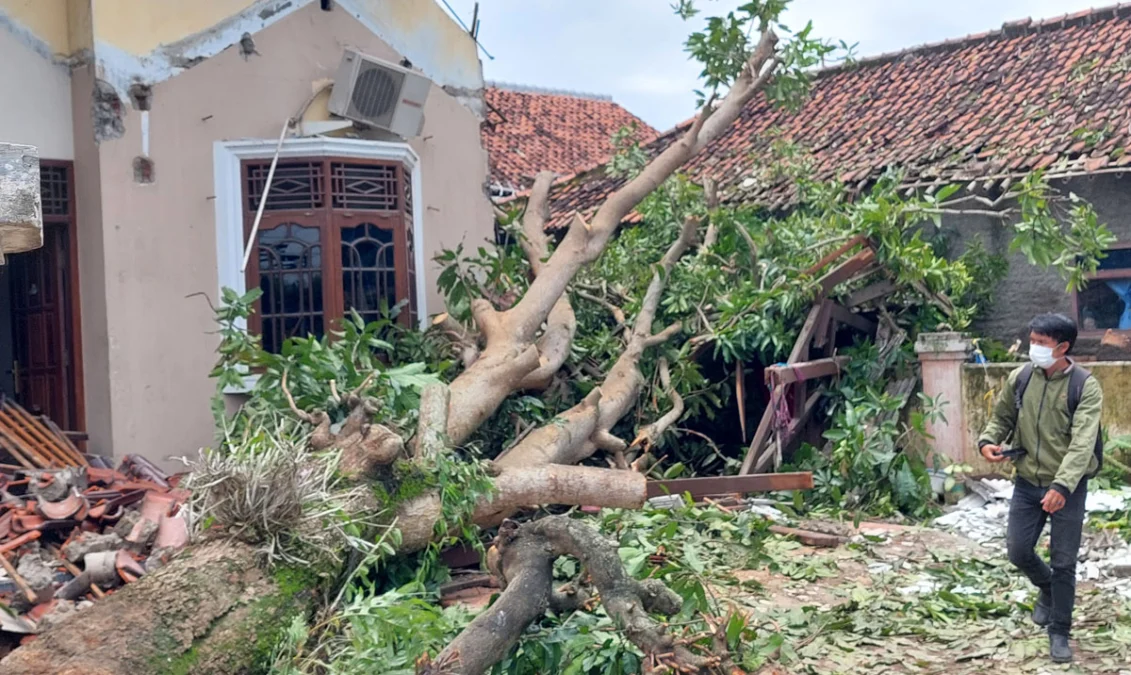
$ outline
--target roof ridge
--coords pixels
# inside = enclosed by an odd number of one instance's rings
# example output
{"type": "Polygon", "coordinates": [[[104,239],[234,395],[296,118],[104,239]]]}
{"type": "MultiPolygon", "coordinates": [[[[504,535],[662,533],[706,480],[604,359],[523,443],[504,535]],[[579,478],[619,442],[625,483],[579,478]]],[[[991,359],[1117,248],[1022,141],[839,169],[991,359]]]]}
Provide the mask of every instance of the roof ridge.
{"type": "Polygon", "coordinates": [[[963,47],[1003,37],[1017,37],[1023,35],[1045,33],[1091,23],[1096,20],[1112,20],[1131,17],[1131,2],[1123,2],[1118,4],[1084,10],[1075,13],[1035,20],[1031,17],[1018,20],[1004,22],[1001,28],[944,40],[926,43],[819,68],[818,77],[864,66],[882,65],[912,54],[924,54],[963,47]]]}
{"type": "Polygon", "coordinates": [[[605,102],[616,103],[612,95],[584,92],[566,89],[560,89],[496,81],[485,81],[485,87],[518,93],[557,96],[563,96],[605,102]]]}

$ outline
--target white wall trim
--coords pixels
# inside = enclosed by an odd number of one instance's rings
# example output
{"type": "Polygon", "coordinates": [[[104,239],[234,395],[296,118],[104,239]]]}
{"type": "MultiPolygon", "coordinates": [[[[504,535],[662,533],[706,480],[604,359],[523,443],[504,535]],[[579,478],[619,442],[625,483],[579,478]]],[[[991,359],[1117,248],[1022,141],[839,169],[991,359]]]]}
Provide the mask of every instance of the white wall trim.
{"type": "MultiPolygon", "coordinates": [[[[278,139],[246,139],[214,142],[214,199],[217,254],[218,290],[228,286],[242,295],[246,290],[245,276],[240,270],[244,248],[244,230],[242,200],[241,161],[248,159],[272,159],[278,139]]],[[[403,143],[322,137],[308,138],[291,138],[284,141],[279,159],[315,157],[323,156],[392,161],[400,162],[411,170],[413,197],[413,239],[416,270],[416,292],[419,328],[426,329],[428,313],[424,263],[424,207],[420,158],[408,144],[403,143]]]]}

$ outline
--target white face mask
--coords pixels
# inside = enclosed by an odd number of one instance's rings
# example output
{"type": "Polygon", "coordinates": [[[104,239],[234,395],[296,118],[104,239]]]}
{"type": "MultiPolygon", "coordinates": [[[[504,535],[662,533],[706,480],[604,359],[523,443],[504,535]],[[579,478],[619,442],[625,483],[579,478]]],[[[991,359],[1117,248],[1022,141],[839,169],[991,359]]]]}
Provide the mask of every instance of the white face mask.
{"type": "Polygon", "coordinates": [[[1057,360],[1054,355],[1054,349],[1049,347],[1035,344],[1030,344],[1029,356],[1032,363],[1036,366],[1042,368],[1049,368],[1053,366],[1057,360]]]}

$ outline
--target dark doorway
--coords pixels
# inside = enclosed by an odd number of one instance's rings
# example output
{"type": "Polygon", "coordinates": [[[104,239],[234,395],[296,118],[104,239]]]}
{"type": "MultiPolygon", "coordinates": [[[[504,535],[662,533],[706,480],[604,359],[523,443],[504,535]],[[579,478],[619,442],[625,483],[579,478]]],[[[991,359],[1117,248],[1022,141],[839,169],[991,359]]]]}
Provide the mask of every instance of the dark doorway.
{"type": "Polygon", "coordinates": [[[41,187],[44,221],[44,244],[40,249],[10,256],[3,274],[7,283],[8,324],[12,339],[11,362],[7,366],[7,386],[17,402],[36,415],[46,415],[63,429],[80,431],[84,428],[81,374],[81,349],[78,312],[78,289],[72,167],[70,163],[44,161],[41,166],[41,187]]]}

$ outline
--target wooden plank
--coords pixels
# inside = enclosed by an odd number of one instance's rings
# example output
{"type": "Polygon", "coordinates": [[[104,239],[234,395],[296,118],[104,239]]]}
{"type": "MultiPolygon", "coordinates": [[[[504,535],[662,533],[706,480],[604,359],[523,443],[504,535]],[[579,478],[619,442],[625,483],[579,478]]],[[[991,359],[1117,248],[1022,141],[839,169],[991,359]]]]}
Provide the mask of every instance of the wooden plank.
{"type": "Polygon", "coordinates": [[[0,406],[0,423],[7,427],[9,431],[21,438],[25,448],[34,450],[36,454],[45,459],[48,465],[54,464],[60,467],[64,467],[69,465],[66,455],[62,452],[47,438],[37,429],[27,424],[18,413],[19,407],[10,401],[6,401],[4,406],[0,406]]]}
{"type": "Polygon", "coordinates": [[[813,478],[810,472],[792,473],[753,474],[742,476],[707,477],[656,481],[648,481],[647,494],[649,498],[664,495],[690,493],[693,498],[697,499],[710,496],[743,493],[813,489],[813,478]]]}
{"type": "Polygon", "coordinates": [[[37,442],[25,434],[23,429],[12,420],[8,419],[6,411],[0,406],[0,434],[6,438],[10,444],[17,446],[21,452],[40,468],[46,468],[58,464],[58,460],[37,442]]]}
{"type": "Polygon", "coordinates": [[[791,383],[831,376],[839,373],[850,360],[848,356],[838,356],[800,363],[766,367],[766,383],[772,387],[776,387],[791,383]]]}
{"type": "Polygon", "coordinates": [[[866,243],[866,237],[863,235],[857,235],[831,253],[825,256],[804,273],[808,276],[812,276],[819,272],[831,263],[839,258],[850,250],[861,244],[866,243]]]}
{"type": "Polygon", "coordinates": [[[67,435],[57,426],[55,422],[45,415],[40,418],[44,425],[50,429],[60,443],[67,451],[70,457],[80,466],[85,464],[85,460],[82,456],[82,454],[67,435]]]}
{"type": "Polygon", "coordinates": [[[749,473],[755,461],[761,452],[767,441],[771,430],[773,416],[772,393],[771,394],[771,404],[767,405],[761,420],[749,447],[739,472],[740,475],[745,475],[749,473]]]}
{"type": "Polygon", "coordinates": [[[52,431],[44,424],[16,402],[9,400],[5,402],[9,412],[14,412],[28,431],[46,446],[50,446],[51,451],[64,462],[63,466],[83,466],[88,465],[77,450],[72,454],[64,443],[62,439],[56,437],[52,431]]]}
{"type": "Polygon", "coordinates": [[[897,287],[893,281],[889,280],[883,280],[849,294],[845,302],[846,307],[852,308],[887,296],[896,291],[897,287]]]}
{"type": "Polygon", "coordinates": [[[3,450],[25,468],[30,469],[35,469],[40,468],[36,462],[32,460],[30,456],[25,455],[22,447],[11,441],[7,440],[2,427],[0,427],[0,450],[3,450]]]}
{"type": "Polygon", "coordinates": [[[835,268],[819,280],[822,297],[826,296],[838,285],[854,277],[874,262],[877,254],[870,248],[862,251],[835,268]]]}
{"type": "Polygon", "coordinates": [[[823,350],[833,343],[833,337],[835,334],[835,327],[832,323],[832,316],[829,308],[833,301],[825,299],[821,304],[822,310],[818,320],[812,344],[814,348],[823,350]]]}
{"type": "Polygon", "coordinates": [[[800,332],[789,357],[786,363],[792,363],[804,361],[809,358],[809,347],[821,318],[822,308],[820,303],[816,303],[812,308],[800,332]]]}
{"type": "Polygon", "coordinates": [[[839,322],[853,327],[870,335],[874,335],[877,328],[877,324],[856,313],[851,311],[840,305],[832,301],[828,301],[828,311],[832,319],[839,322]]]}
{"type": "Polygon", "coordinates": [[[800,412],[791,422],[782,441],[782,445],[783,451],[789,451],[793,442],[812,417],[818,403],[826,390],[822,387],[812,393],[806,401],[800,412]]]}

